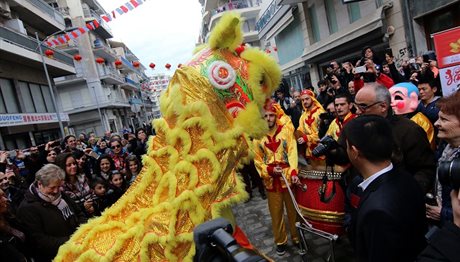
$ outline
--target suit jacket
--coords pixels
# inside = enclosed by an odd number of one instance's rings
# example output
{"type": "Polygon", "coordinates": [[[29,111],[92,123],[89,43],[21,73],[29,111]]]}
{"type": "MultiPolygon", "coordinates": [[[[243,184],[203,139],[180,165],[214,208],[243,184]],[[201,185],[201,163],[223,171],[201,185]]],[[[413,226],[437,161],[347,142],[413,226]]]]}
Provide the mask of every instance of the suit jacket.
{"type": "Polygon", "coordinates": [[[414,261],[419,253],[422,251],[426,244],[425,238],[426,228],[424,197],[422,191],[412,176],[394,168],[386,173],[381,175],[370,184],[363,193],[358,208],[352,218],[351,238],[358,261],[369,261],[373,262],[384,261],[414,261]]]}

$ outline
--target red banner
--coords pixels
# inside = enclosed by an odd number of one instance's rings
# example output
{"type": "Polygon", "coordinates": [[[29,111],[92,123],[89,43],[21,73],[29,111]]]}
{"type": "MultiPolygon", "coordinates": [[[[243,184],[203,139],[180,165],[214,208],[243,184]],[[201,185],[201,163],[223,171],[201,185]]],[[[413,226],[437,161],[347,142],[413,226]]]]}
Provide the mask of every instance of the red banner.
{"type": "Polygon", "coordinates": [[[438,64],[439,68],[443,68],[452,66],[460,64],[460,27],[455,28],[451,29],[433,35],[436,52],[438,64]]]}

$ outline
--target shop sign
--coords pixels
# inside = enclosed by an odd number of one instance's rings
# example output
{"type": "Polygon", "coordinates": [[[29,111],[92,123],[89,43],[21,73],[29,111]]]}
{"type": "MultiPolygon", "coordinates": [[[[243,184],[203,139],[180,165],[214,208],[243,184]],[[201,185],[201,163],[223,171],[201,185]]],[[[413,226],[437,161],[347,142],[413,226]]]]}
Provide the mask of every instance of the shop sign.
{"type": "Polygon", "coordinates": [[[459,27],[433,34],[433,36],[436,52],[437,59],[439,68],[443,68],[451,66],[460,64],[460,27],[459,27]]]}
{"type": "MultiPolygon", "coordinates": [[[[0,114],[0,126],[14,126],[23,125],[36,124],[53,123],[58,122],[57,115],[56,113],[32,113],[28,114],[0,114]]],[[[62,121],[68,122],[69,118],[68,114],[62,113],[60,115],[62,121]]]]}
{"type": "Polygon", "coordinates": [[[444,96],[448,96],[457,91],[460,90],[460,65],[456,65],[458,66],[447,67],[449,68],[443,68],[439,70],[440,77],[443,95],[444,96]]]}

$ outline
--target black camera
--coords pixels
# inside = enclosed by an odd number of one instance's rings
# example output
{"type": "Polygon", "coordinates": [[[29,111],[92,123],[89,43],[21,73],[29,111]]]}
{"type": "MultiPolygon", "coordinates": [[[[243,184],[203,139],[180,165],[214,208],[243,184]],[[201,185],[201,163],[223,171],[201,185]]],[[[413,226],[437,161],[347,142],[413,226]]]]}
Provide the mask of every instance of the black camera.
{"type": "Polygon", "coordinates": [[[326,135],[319,141],[319,145],[315,147],[312,151],[313,156],[318,157],[325,155],[325,154],[334,149],[338,147],[339,145],[336,140],[334,140],[331,136],[327,135],[326,135]]]}
{"type": "Polygon", "coordinates": [[[440,162],[437,170],[439,182],[443,185],[449,185],[454,189],[458,190],[460,187],[460,158],[455,158],[454,160],[448,161],[440,162]]]}
{"type": "Polygon", "coordinates": [[[331,121],[335,119],[336,117],[334,113],[330,112],[324,112],[326,113],[321,113],[319,116],[320,120],[329,120],[331,121]]]}
{"type": "Polygon", "coordinates": [[[222,262],[226,261],[245,262],[249,262],[268,261],[252,250],[243,248],[236,241],[231,235],[233,230],[231,225],[225,218],[220,218],[203,223],[194,229],[194,240],[196,248],[195,256],[193,262],[222,262]]]}

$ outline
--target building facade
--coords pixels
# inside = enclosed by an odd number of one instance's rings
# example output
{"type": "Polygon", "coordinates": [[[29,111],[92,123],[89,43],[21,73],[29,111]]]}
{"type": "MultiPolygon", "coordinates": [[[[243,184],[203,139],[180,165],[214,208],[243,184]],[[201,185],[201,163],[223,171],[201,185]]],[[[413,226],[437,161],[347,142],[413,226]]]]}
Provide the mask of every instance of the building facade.
{"type": "Polygon", "coordinates": [[[0,149],[6,148],[10,150],[20,148],[26,148],[44,143],[61,137],[57,112],[61,112],[60,117],[63,128],[69,124],[69,116],[63,112],[63,104],[59,101],[56,89],[52,82],[52,78],[76,74],[72,57],[66,53],[55,49],[50,49],[41,43],[42,52],[46,52],[48,56],[40,54],[39,43],[44,40],[46,36],[65,29],[65,21],[63,15],[50,6],[44,0],[0,0],[0,149]],[[42,57],[46,65],[51,82],[49,86],[42,61],[42,57]],[[38,34],[39,41],[35,40],[38,34]]]}
{"type": "Polygon", "coordinates": [[[342,62],[349,61],[354,63],[362,57],[362,49],[367,46],[372,47],[379,57],[383,60],[385,50],[390,47],[398,65],[407,58],[420,55],[428,50],[434,50],[433,42],[431,37],[433,33],[455,27],[460,25],[460,19],[454,14],[459,11],[460,5],[458,0],[445,0],[439,1],[389,0],[344,1],[338,0],[275,0],[263,3],[260,17],[257,22],[257,28],[262,47],[277,51],[271,53],[277,60],[282,68],[283,76],[289,82],[291,89],[301,89],[316,85],[318,81],[324,78],[327,67],[333,59],[342,62]]]}
{"type": "Polygon", "coordinates": [[[48,0],[48,3],[63,13],[67,29],[82,27],[88,23],[97,20],[101,26],[84,34],[79,37],[56,47],[74,57],[78,55],[80,59],[74,59],[76,75],[54,78],[64,111],[69,114],[71,132],[76,134],[93,132],[100,134],[107,130],[120,133],[124,129],[130,127],[135,128],[140,126],[142,122],[138,123],[140,113],[132,105],[133,99],[140,96],[140,81],[145,75],[142,71],[146,69],[138,61],[137,57],[121,42],[109,41],[113,36],[110,29],[100,16],[106,13],[102,6],[95,0],[48,0]]]}
{"type": "Polygon", "coordinates": [[[263,0],[199,0],[202,7],[202,26],[198,43],[206,43],[210,33],[225,11],[231,11],[238,12],[244,19],[242,27],[243,27],[243,32],[244,42],[249,44],[252,46],[259,46],[260,42],[256,28],[256,23],[260,10],[260,5],[263,0]]]}

